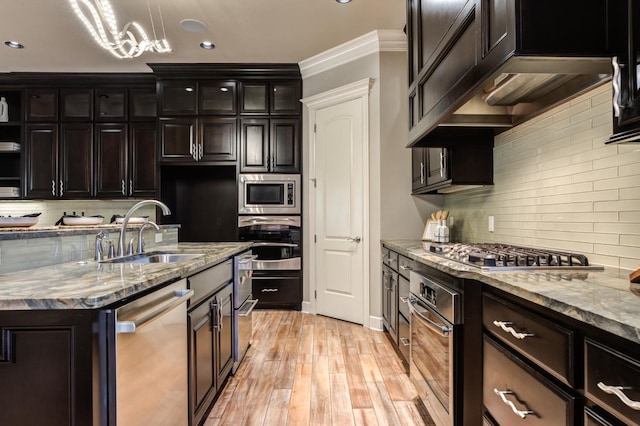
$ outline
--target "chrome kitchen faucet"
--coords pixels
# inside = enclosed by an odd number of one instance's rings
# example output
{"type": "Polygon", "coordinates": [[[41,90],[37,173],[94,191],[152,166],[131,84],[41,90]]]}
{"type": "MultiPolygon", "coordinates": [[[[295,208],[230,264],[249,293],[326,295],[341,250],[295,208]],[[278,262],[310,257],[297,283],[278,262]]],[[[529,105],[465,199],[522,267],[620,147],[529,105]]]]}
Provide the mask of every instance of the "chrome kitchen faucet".
{"type": "Polygon", "coordinates": [[[146,205],[155,205],[161,207],[164,216],[171,214],[171,212],[168,206],[160,201],[154,200],[143,200],[132,206],[126,214],[122,222],[118,242],[118,256],[124,256],[124,240],[126,231],[126,227],[130,218],[137,209],[146,205]]]}

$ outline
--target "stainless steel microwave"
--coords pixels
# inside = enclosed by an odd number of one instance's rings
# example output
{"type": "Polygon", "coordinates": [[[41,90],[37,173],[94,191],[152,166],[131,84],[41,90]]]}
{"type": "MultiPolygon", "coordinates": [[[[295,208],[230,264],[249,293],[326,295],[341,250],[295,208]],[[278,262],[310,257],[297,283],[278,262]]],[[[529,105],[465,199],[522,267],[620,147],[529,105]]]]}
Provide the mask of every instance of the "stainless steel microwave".
{"type": "Polygon", "coordinates": [[[243,174],[239,175],[238,208],[239,214],[300,214],[301,209],[300,206],[301,183],[299,174],[243,174]]]}

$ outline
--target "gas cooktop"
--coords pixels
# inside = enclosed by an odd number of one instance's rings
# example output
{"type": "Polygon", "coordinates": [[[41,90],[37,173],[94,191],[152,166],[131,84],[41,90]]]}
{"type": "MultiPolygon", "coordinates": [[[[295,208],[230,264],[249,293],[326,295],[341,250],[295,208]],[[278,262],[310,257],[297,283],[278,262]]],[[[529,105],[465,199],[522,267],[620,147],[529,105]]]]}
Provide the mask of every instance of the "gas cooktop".
{"type": "Polygon", "coordinates": [[[590,265],[586,256],[574,253],[527,247],[493,243],[479,243],[475,244],[453,243],[446,244],[432,243],[430,247],[430,251],[442,257],[484,270],[493,271],[534,270],[538,269],[567,270],[603,270],[603,266],[590,265]]]}

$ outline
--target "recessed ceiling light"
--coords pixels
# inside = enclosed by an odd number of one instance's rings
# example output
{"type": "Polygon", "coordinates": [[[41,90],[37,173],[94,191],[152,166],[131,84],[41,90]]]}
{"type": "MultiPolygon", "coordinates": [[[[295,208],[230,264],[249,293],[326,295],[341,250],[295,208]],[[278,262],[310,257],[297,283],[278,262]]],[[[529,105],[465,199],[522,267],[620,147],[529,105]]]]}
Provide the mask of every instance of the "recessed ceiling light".
{"type": "Polygon", "coordinates": [[[353,0],[336,0],[337,3],[342,4],[346,4],[351,2],[353,0]]]}
{"type": "Polygon", "coordinates": [[[204,49],[210,50],[215,48],[215,46],[212,42],[206,41],[204,41],[200,43],[200,47],[204,49]]]}
{"type": "Polygon", "coordinates": [[[193,92],[194,90],[194,88],[190,87],[186,87],[185,90],[187,92],[193,92]]]}
{"type": "Polygon", "coordinates": [[[20,49],[24,48],[24,44],[23,46],[21,43],[14,41],[5,41],[4,44],[9,47],[12,48],[16,49],[20,49]]]}
{"type": "Polygon", "coordinates": [[[181,21],[180,20],[180,24],[183,29],[190,32],[201,32],[205,31],[206,27],[206,25],[202,22],[198,20],[194,19],[185,19],[181,21]]]}

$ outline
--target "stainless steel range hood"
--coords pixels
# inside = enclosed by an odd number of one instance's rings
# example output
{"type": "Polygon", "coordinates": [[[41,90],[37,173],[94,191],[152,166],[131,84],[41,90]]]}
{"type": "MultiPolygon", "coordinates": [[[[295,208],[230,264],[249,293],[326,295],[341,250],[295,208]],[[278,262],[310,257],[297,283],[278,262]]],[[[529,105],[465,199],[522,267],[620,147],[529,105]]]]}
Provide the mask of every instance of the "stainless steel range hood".
{"type": "Polygon", "coordinates": [[[581,94],[609,80],[611,69],[610,58],[588,58],[530,57],[514,56],[490,76],[471,93],[460,101],[458,107],[439,126],[495,127],[497,133],[527,120],[557,105],[581,94]]]}

